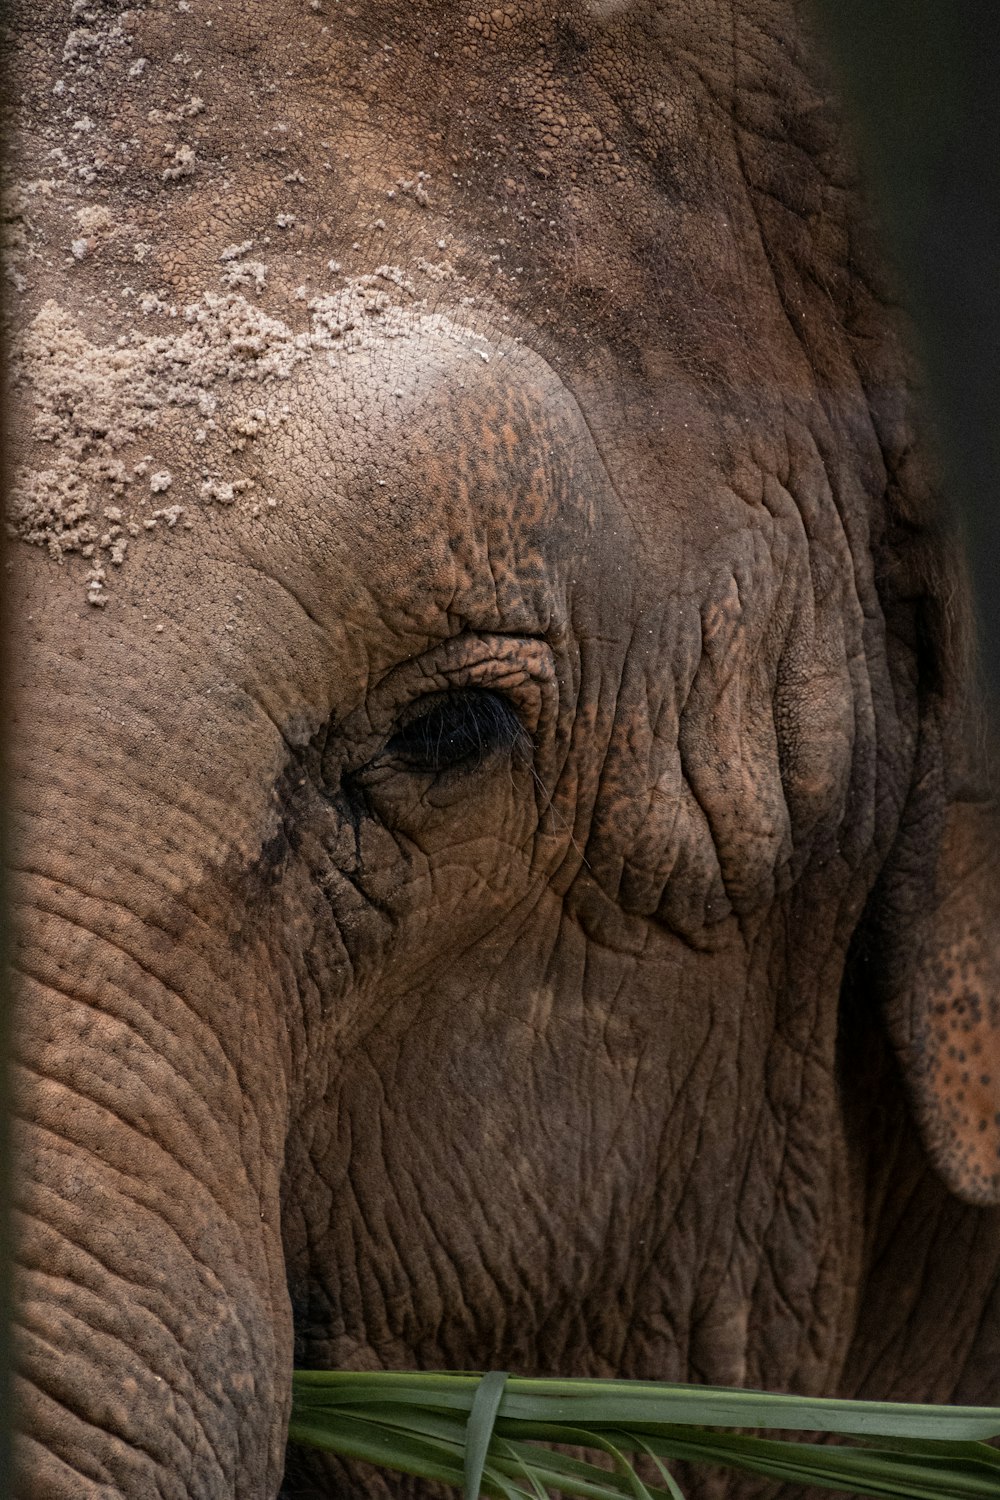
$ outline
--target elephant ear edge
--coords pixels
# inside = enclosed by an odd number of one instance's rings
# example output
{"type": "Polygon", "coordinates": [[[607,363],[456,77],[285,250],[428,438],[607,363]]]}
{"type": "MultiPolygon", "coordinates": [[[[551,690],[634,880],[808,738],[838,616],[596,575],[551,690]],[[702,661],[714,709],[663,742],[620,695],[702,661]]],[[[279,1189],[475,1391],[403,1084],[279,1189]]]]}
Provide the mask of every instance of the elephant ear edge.
{"type": "MultiPolygon", "coordinates": [[[[886,1024],[901,1068],[925,1150],[938,1175],[959,1199],[978,1206],[1000,1206],[1000,819],[995,803],[986,799],[939,798],[933,830],[921,816],[912,821],[906,841],[908,857],[894,859],[890,880],[896,891],[881,912],[878,927],[886,1024]],[[938,851],[928,874],[914,880],[914,872],[926,864],[928,845],[938,851]]],[[[925,783],[917,800],[924,801],[928,794],[925,783]]]]}
{"type": "Polygon", "coordinates": [[[959,534],[926,433],[924,394],[911,357],[905,328],[878,347],[882,363],[866,372],[863,382],[885,465],[884,507],[873,540],[876,586],[894,672],[912,698],[912,761],[898,823],[859,934],[865,989],[877,999],[925,1152],[940,1179],[957,1198],[976,1206],[1000,1206],[1000,810],[996,792],[1000,747],[987,713],[978,665],[972,590],[959,534]]]}

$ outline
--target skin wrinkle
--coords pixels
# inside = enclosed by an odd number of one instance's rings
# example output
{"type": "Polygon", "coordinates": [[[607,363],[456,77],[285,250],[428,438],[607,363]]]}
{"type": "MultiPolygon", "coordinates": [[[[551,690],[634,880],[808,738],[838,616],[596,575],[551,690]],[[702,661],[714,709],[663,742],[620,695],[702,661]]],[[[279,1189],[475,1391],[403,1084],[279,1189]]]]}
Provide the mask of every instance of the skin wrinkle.
{"type": "MultiPolygon", "coordinates": [[[[152,974],[149,970],[143,970],[162,988],[164,992],[185,1005],[185,1017],[188,1022],[195,1017],[190,1007],[176,991],[172,991],[162,978],[152,974]]],[[[223,1046],[219,1048],[232,1074],[232,1080],[241,1086],[241,1077],[238,1055],[228,1056],[223,1046]]],[[[107,947],[120,953],[131,962],[135,962],[141,971],[142,966],[128,951],[116,944],[105,936],[101,936],[100,941],[107,947]]],[[[71,997],[75,1003],[80,1003],[95,1011],[99,1009],[96,1002],[81,1001],[77,994],[71,997]]],[[[163,1027],[165,1034],[174,1038],[175,1042],[180,1042],[181,1033],[179,1029],[172,1030],[168,1027],[163,1027]]],[[[52,914],[57,916],[57,921],[68,926],[77,924],[63,914],[52,914]]],[[[45,980],[33,975],[34,981],[48,989],[54,989],[51,980],[45,980]]],[[[210,1031],[207,1038],[216,1045],[220,1046],[219,1039],[210,1031]]],[[[259,1134],[259,1128],[252,1132],[240,1132],[255,1138],[259,1134]]],[[[122,1026],[122,1017],[117,1017],[115,1025],[122,1026]]],[[[156,1049],[150,1047],[150,1057],[156,1055],[156,1049]]],[[[185,1026],[185,1037],[190,1038],[190,1033],[185,1026]]],[[[80,931],[89,931],[81,926],[80,931]]],[[[126,1027],[130,1024],[125,1022],[126,1027]]],[[[205,1071],[211,1072],[210,1068],[205,1071]]]]}
{"type": "MultiPolygon", "coordinates": [[[[50,1389],[45,1389],[39,1384],[37,1388],[45,1399],[66,1409],[70,1414],[71,1420],[96,1431],[100,1430],[99,1424],[89,1420],[50,1389]]],[[[189,1477],[193,1458],[186,1450],[186,1443],[170,1456],[169,1460],[174,1470],[173,1477],[189,1477]],[[183,1474],[187,1457],[188,1475],[183,1474]],[[177,1464],[181,1467],[181,1476],[177,1475],[177,1464]]],[[[119,1446],[119,1451],[129,1457],[131,1448],[144,1453],[142,1446],[134,1441],[130,1444],[122,1441],[119,1446]]],[[[61,1359],[61,1351],[56,1345],[48,1345],[57,1363],[61,1362],[65,1368],[65,1361],[61,1359]]],[[[212,1447],[207,1433],[199,1430],[199,1439],[210,1452],[212,1447]]],[[[155,1459],[154,1453],[149,1452],[148,1457],[154,1460],[154,1469],[164,1470],[164,1463],[155,1459]]],[[[218,1472],[222,1472],[224,1465],[214,1454],[218,1472]]],[[[105,1477],[110,1480],[112,1474],[104,1469],[105,1477]]],[[[172,1400],[177,1401],[176,1393],[172,1393],[172,1400]]],[[[37,1339],[37,1334],[32,1330],[32,1337],[37,1339]]]]}
{"type": "MultiPolygon", "coordinates": [[[[200,1262],[177,1231],[177,1227],[156,1207],[145,1201],[141,1206],[155,1216],[173,1233],[177,1234],[178,1240],[185,1250],[196,1262],[201,1270],[205,1271],[211,1278],[214,1274],[207,1262],[200,1262]]],[[[88,1151],[87,1145],[82,1145],[79,1150],[84,1159],[88,1156],[92,1158],[96,1166],[106,1169],[107,1163],[95,1152],[88,1151]]],[[[43,1132],[45,1136],[50,1136],[62,1145],[66,1145],[60,1136],[50,1127],[46,1127],[43,1132]]],[[[112,1168],[117,1176],[128,1177],[118,1168],[112,1168]]],[[[218,1289],[223,1289],[220,1281],[218,1289]]],[[[136,1183],[142,1180],[135,1178],[136,1183]]]]}
{"type": "MultiPolygon", "coordinates": [[[[80,1444],[81,1454],[77,1462],[86,1474],[87,1467],[96,1470],[97,1479],[104,1484],[114,1483],[113,1470],[109,1467],[95,1462],[89,1451],[93,1437],[87,1445],[80,1444]]],[[[38,1387],[39,1393],[44,1401],[68,1413],[71,1421],[79,1421],[81,1426],[95,1434],[100,1430],[97,1423],[88,1423],[80,1418],[77,1412],[69,1408],[50,1393],[38,1387]]],[[[79,1483],[82,1476],[77,1464],[63,1463],[57,1460],[72,1482],[79,1483]]],[[[46,1464],[51,1463],[51,1456],[47,1453],[43,1456],[46,1464]]]]}
{"type": "MultiPolygon", "coordinates": [[[[149,903],[152,909],[148,914],[156,926],[156,917],[163,912],[163,895],[169,896],[171,903],[177,903],[181,909],[190,912],[192,918],[197,921],[198,913],[190,898],[194,893],[190,884],[177,879],[174,872],[174,879],[167,878],[172,872],[164,868],[165,861],[156,865],[157,877],[155,888],[160,900],[149,903]]],[[[103,887],[107,884],[99,865],[76,861],[73,867],[73,881],[61,873],[56,877],[49,871],[33,871],[51,884],[53,879],[70,889],[77,889],[96,900],[103,900],[104,890],[86,889],[82,882],[90,878],[103,887]]],[[[129,827],[125,817],[116,828],[113,822],[115,815],[112,810],[106,815],[94,818],[93,827],[105,836],[106,832],[121,833],[129,827]],[[107,830],[107,822],[112,822],[112,828],[107,830]]],[[[66,811],[59,808],[57,815],[45,818],[44,811],[40,820],[48,832],[52,843],[56,842],[61,828],[65,827],[66,811]]],[[[190,837],[191,829],[186,816],[187,808],[174,809],[175,816],[183,820],[176,845],[165,850],[169,854],[182,852],[185,833],[190,837]]],[[[207,830],[203,820],[198,828],[203,838],[207,830]]],[[[140,909],[139,914],[144,920],[147,916],[147,911],[140,909]]],[[[169,930],[161,926],[161,930],[169,936],[169,930]]],[[[145,873],[136,868],[134,874],[145,873]]],[[[161,789],[158,784],[154,789],[159,793],[161,789]]],[[[189,823],[194,824],[193,813],[189,823]]],[[[77,793],[79,801],[84,800],[77,793]]],[[[140,788],[143,783],[139,777],[140,788]]]]}
{"type": "MultiPolygon", "coordinates": [[[[751,1304],[756,1300],[761,1278],[765,1279],[768,1287],[795,1327],[802,1324],[801,1314],[795,1307],[791,1294],[783,1289],[780,1279],[766,1253],[759,1266],[757,1281],[750,1289],[751,1304]]],[[[799,1099],[779,1109],[772,1100],[771,1116],[777,1127],[777,1149],[786,1168],[782,1175],[783,1184],[792,1168],[788,1160],[790,1148],[790,1134],[788,1121],[798,1115],[801,1105],[801,1093],[799,1099]]],[[[771,1240],[775,1225],[782,1216],[788,1195],[788,1188],[784,1186],[770,1207],[766,1220],[756,1228],[755,1237],[767,1244],[771,1240]]],[[[756,1347],[757,1342],[752,1325],[749,1334],[751,1347],[756,1347]]],[[[768,1310],[770,1317],[775,1317],[773,1304],[768,1310]]],[[[803,1265],[808,1266],[810,1262],[807,1257],[803,1257],[803,1265]]]]}
{"type": "MultiPolygon", "coordinates": [[[[91,1010],[96,1014],[101,1014],[99,1007],[92,1002],[80,997],[78,993],[72,993],[55,985],[50,981],[42,980],[40,976],[20,967],[17,963],[11,963],[12,972],[20,974],[23,979],[29,979],[54,993],[59,994],[68,1001],[91,1010]]],[[[130,1021],[119,1018],[119,1023],[124,1029],[132,1031],[144,1043],[148,1044],[151,1039],[142,1033],[137,1026],[130,1021]]]]}
{"type": "MultiPolygon", "coordinates": [[[[177,1237],[179,1243],[195,1263],[200,1270],[212,1275],[211,1267],[207,1261],[203,1261],[191,1248],[180,1231],[178,1225],[172,1223],[163,1212],[148,1203],[141,1204],[143,1208],[161,1220],[177,1237]]],[[[67,1154],[65,1148],[75,1141],[74,1137],[60,1135],[53,1127],[46,1127],[43,1132],[46,1137],[50,1136],[63,1147],[63,1154],[67,1154]]],[[[85,1143],[79,1143],[79,1151],[83,1157],[89,1156],[106,1168],[107,1164],[97,1152],[89,1149],[85,1143]]],[[[119,1168],[113,1168],[116,1177],[127,1177],[119,1168]]],[[[225,1290],[220,1281],[219,1290],[225,1290]]],[[[67,1198],[64,1203],[75,1201],[67,1198]]]]}
{"type": "MultiPolygon", "coordinates": [[[[146,1131],[140,1131],[118,1116],[111,1104],[101,1101],[96,1098],[91,1098],[74,1089],[70,1089],[68,1086],[61,1083],[60,1088],[74,1097],[79,1098],[94,1107],[101,1112],[105,1113],[110,1116],[115,1116],[123,1127],[127,1130],[133,1130],[142,1142],[149,1143],[153,1146],[154,1141],[154,1137],[146,1131]]],[[[190,1178],[200,1186],[205,1184],[202,1179],[212,1176],[207,1171],[207,1164],[203,1162],[198,1164],[202,1168],[202,1173],[197,1173],[192,1169],[188,1169],[190,1178]]],[[[22,1071],[29,1077],[36,1076],[30,1068],[25,1068],[25,1064],[18,1064],[22,1071]]],[[[135,1097],[130,1097],[127,1101],[130,1107],[135,1107],[138,1102],[135,1097]]],[[[64,1138],[69,1142],[74,1138],[67,1129],[64,1133],[64,1138]]],[[[94,1122],[94,1127],[98,1132],[100,1127],[100,1121],[94,1122]]],[[[43,1079],[38,1073],[39,1081],[43,1079]]],[[[154,1112],[150,1112],[155,1119],[154,1112]]],[[[32,1125],[37,1123],[31,1120],[32,1125]]]]}
{"type": "MultiPolygon", "coordinates": [[[[925,1252],[914,1257],[907,1272],[911,1282],[915,1282],[918,1289],[927,1284],[928,1274],[928,1262],[931,1258],[930,1244],[925,1252]]],[[[889,1348],[899,1343],[901,1330],[896,1328],[891,1334],[886,1336],[885,1342],[873,1340],[873,1346],[870,1356],[873,1367],[878,1367],[884,1360],[889,1348]]]]}
{"type": "MultiPolygon", "coordinates": [[[[50,1464],[54,1463],[58,1472],[60,1472],[65,1482],[78,1483],[80,1478],[79,1470],[69,1463],[58,1459],[53,1460],[51,1454],[39,1452],[39,1456],[45,1463],[50,1464]]],[[[35,1443],[29,1437],[26,1441],[26,1451],[29,1456],[26,1462],[30,1462],[32,1447],[41,1450],[41,1445],[35,1443]]],[[[101,1470],[102,1475],[107,1471],[101,1470]]]]}
{"type": "MultiPolygon", "coordinates": [[[[110,950],[120,955],[163,989],[184,1005],[184,997],[172,990],[164,977],[143,964],[137,956],[105,933],[98,933],[95,926],[90,926],[67,915],[43,904],[36,895],[30,900],[30,909],[41,915],[52,917],[57,924],[62,924],[69,928],[75,928],[82,933],[95,937],[110,950]]],[[[233,1072],[234,1077],[239,1078],[239,1072],[231,1058],[225,1056],[225,1052],[220,1046],[223,1056],[233,1072]]],[[[49,988],[54,988],[51,981],[43,979],[37,974],[33,974],[29,977],[49,988]]],[[[97,1010],[97,1006],[74,993],[70,998],[97,1010]]],[[[190,1006],[186,1006],[186,1015],[190,1020],[201,1019],[190,1006]]],[[[219,1040],[213,1033],[208,1032],[209,1039],[219,1045],[219,1040]]],[[[165,1032],[177,1039],[179,1032],[171,1033],[169,1028],[163,1027],[165,1032]]],[[[74,894],[87,894],[75,890],[61,882],[66,889],[72,890],[74,894]]],[[[41,873],[24,871],[23,867],[18,873],[23,877],[27,873],[41,873]]],[[[52,884],[50,877],[43,876],[50,888],[52,884]]],[[[159,929],[166,938],[171,935],[164,929],[159,929]]],[[[19,968],[15,961],[13,967],[19,968]]],[[[20,972],[28,974],[23,968],[20,972]]],[[[127,912],[127,908],[120,909],[127,912]]]]}
{"type": "MultiPolygon", "coordinates": [[[[33,1329],[25,1329],[29,1336],[40,1344],[45,1344],[58,1364],[61,1352],[57,1346],[50,1344],[33,1329]]],[[[150,1449],[144,1446],[141,1440],[133,1436],[130,1442],[138,1451],[144,1453],[155,1462],[155,1455],[150,1449]]],[[[50,1389],[45,1391],[48,1398],[62,1405],[68,1404],[50,1389]]],[[[73,1415],[84,1425],[97,1425],[90,1423],[78,1411],[73,1411],[73,1415]]],[[[176,1463],[178,1457],[183,1451],[182,1445],[178,1444],[178,1448],[171,1460],[176,1463]]],[[[66,1320],[71,1323],[83,1323],[82,1319],[77,1318],[70,1314],[66,1320]]],[[[95,1335],[101,1332],[86,1324],[87,1334],[95,1335]]],[[[207,1444],[207,1434],[203,1433],[207,1444]]]]}
{"type": "MultiPolygon", "coordinates": [[[[75,1253],[84,1255],[84,1262],[91,1261],[99,1267],[103,1276],[130,1288],[135,1293],[138,1304],[158,1326],[158,1336],[167,1346],[172,1346],[183,1360],[183,1348],[166,1321],[160,1316],[143,1295],[143,1283],[129,1280],[100,1261],[95,1254],[66,1240],[75,1253]]],[[[68,1279],[46,1271],[41,1267],[30,1267],[35,1278],[40,1275],[65,1283],[68,1279]]],[[[96,1287],[87,1287],[97,1301],[99,1294],[96,1287]]],[[[174,1401],[179,1400],[188,1409],[182,1398],[174,1391],[174,1401]]],[[[58,1359],[60,1351],[53,1347],[52,1352],[58,1359]]],[[[182,1433],[178,1427],[177,1437],[182,1440],[182,1433]]],[[[37,1330],[33,1330],[33,1336],[39,1337],[37,1330]]]]}

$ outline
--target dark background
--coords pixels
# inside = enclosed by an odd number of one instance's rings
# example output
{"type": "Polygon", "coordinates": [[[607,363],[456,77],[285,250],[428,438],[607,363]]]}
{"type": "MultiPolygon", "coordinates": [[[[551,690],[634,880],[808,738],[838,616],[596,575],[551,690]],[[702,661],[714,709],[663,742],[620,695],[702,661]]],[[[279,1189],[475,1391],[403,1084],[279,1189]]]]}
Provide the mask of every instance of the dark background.
{"type": "Polygon", "coordinates": [[[965,540],[977,600],[982,678],[992,700],[994,729],[1000,706],[1000,3],[996,0],[813,0],[821,31],[828,38],[868,174],[872,199],[883,218],[887,238],[920,329],[933,405],[938,416],[949,497],[965,540]]]}

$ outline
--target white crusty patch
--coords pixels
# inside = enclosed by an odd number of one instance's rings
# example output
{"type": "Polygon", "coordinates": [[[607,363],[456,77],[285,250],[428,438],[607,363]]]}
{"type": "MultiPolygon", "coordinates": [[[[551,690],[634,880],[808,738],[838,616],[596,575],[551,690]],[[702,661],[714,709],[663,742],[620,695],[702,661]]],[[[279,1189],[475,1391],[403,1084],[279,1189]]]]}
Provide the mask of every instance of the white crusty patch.
{"type": "Polygon", "coordinates": [[[183,143],[178,145],[172,144],[164,147],[164,154],[170,158],[169,163],[161,172],[161,177],[164,182],[175,181],[186,177],[193,176],[196,169],[197,159],[195,151],[190,145],[183,143]]]}
{"type": "Polygon", "coordinates": [[[262,380],[286,376],[306,354],[288,325],[267,315],[240,295],[205,293],[201,300],[184,308],[179,329],[164,333],[134,331],[109,344],[93,344],[70,313],[53,300],[47,301],[13,348],[12,370],[14,381],[30,387],[35,409],[32,435],[40,441],[54,444],[62,455],[76,460],[118,452],[140,433],[156,427],[158,415],[166,407],[191,407],[207,417],[218,403],[210,388],[220,381],[262,380]]]}
{"type": "MultiPolygon", "coordinates": [[[[308,327],[299,332],[237,291],[205,292],[198,300],[178,309],[152,297],[142,304],[146,317],[169,321],[168,331],[137,329],[108,344],[92,343],[70,312],[49,299],[12,346],[12,380],[30,393],[33,409],[32,438],[50,449],[43,464],[17,471],[8,516],[9,534],[46,550],[57,559],[75,551],[93,561],[86,596],[97,606],[107,602],[107,576],[100,559],[121,566],[131,537],[155,534],[159,520],[172,529],[185,511],[209,503],[231,506],[252,484],[243,477],[156,468],[144,486],[134,486],[155,462],[152,454],[130,469],[119,455],[141,438],[150,448],[167,410],[191,410],[191,442],[204,443],[207,429],[222,434],[237,453],[268,419],[262,406],[250,414],[230,400],[239,383],[285,381],[303,363],[320,357],[335,366],[361,349],[374,350],[389,341],[428,331],[460,341],[487,358],[484,337],[438,312],[429,312],[411,280],[397,267],[384,265],[308,302],[308,327]],[[143,504],[169,487],[179,493],[178,505],[149,514],[143,504]]],[[[250,270],[257,291],[267,268],[235,259],[249,247],[241,245],[227,262],[232,271],[250,270]]]]}
{"type": "Polygon", "coordinates": [[[260,294],[265,288],[267,268],[261,260],[232,260],[220,278],[223,285],[230,290],[235,290],[246,286],[260,294]]]}
{"type": "Polygon", "coordinates": [[[100,534],[92,518],[90,485],[67,467],[39,470],[21,469],[15,473],[8,497],[7,520],[9,533],[32,544],[45,547],[52,556],[60,560],[64,552],[84,552],[91,557],[100,534]]]}

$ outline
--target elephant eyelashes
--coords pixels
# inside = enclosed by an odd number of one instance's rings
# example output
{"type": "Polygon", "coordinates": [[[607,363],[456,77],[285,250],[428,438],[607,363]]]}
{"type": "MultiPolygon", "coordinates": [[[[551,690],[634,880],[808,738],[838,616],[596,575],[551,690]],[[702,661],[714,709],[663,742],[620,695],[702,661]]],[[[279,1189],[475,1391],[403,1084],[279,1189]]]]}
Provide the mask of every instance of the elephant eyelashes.
{"type": "Polygon", "coordinates": [[[528,746],[528,736],[513,710],[504,698],[489,690],[471,689],[434,699],[430,707],[413,717],[394,734],[385,747],[385,753],[410,771],[436,773],[460,769],[474,770],[499,753],[509,756],[517,750],[525,751],[528,746]]]}

